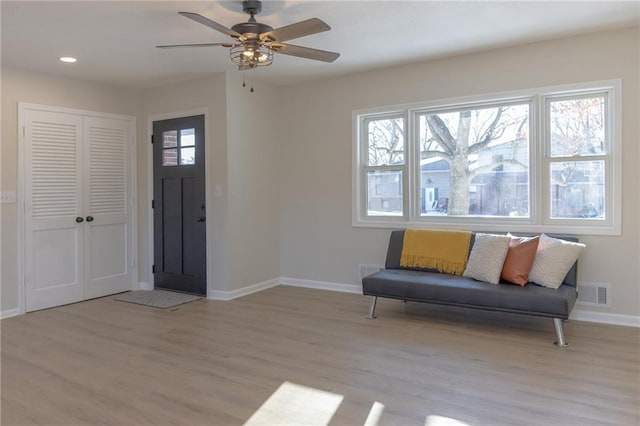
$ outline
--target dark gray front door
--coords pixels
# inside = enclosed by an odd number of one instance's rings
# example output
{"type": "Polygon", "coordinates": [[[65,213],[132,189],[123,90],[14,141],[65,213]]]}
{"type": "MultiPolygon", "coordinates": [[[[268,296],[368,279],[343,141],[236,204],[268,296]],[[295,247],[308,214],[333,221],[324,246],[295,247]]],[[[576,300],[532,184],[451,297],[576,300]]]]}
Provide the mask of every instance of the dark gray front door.
{"type": "Polygon", "coordinates": [[[154,230],[154,287],[202,295],[206,295],[205,168],[204,115],[194,116],[153,122],[154,230]]]}

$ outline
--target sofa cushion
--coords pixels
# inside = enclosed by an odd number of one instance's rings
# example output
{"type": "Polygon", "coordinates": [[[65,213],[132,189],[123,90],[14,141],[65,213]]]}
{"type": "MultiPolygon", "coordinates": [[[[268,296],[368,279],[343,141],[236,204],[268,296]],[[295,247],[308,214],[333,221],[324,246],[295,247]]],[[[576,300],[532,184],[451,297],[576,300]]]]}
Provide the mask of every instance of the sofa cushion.
{"type": "Polygon", "coordinates": [[[528,276],[534,261],[539,240],[539,237],[521,237],[511,236],[509,248],[503,266],[501,274],[501,278],[507,282],[522,286],[526,285],[529,280],[528,276]]]}
{"type": "Polygon", "coordinates": [[[476,233],[474,242],[463,276],[486,282],[493,284],[498,284],[511,239],[511,237],[506,235],[496,235],[481,233],[476,233]]]}
{"type": "Polygon", "coordinates": [[[529,276],[529,280],[537,284],[554,289],[560,287],[566,274],[572,267],[578,258],[585,245],[583,244],[550,237],[542,233],[537,249],[536,254],[529,276]]]}

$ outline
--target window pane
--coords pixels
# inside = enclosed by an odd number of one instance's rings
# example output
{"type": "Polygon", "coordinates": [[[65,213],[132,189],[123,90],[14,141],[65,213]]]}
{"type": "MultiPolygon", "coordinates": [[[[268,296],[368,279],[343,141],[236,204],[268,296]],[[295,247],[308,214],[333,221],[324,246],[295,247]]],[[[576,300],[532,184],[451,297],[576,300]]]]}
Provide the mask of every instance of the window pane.
{"type": "Polygon", "coordinates": [[[402,183],[402,171],[369,171],[367,174],[367,185],[368,189],[367,206],[367,214],[371,216],[403,216],[402,183]]]}
{"type": "Polygon", "coordinates": [[[195,131],[194,127],[189,129],[181,129],[180,132],[180,144],[182,147],[187,146],[194,146],[195,144],[195,131]]]}
{"type": "Polygon", "coordinates": [[[175,130],[170,130],[172,131],[167,131],[163,132],[163,148],[172,148],[177,146],[177,131],[175,130]]]}
{"type": "Polygon", "coordinates": [[[185,148],[181,148],[180,159],[180,164],[183,165],[191,165],[195,164],[195,147],[189,147],[185,148]]]}
{"type": "Polygon", "coordinates": [[[381,119],[367,121],[368,165],[372,166],[389,165],[403,165],[405,160],[404,120],[401,116],[397,118],[381,119]]]}
{"type": "Polygon", "coordinates": [[[529,217],[529,104],[521,104],[438,113],[427,113],[419,116],[420,177],[420,215],[464,215],[529,217]]]}
{"type": "Polygon", "coordinates": [[[551,156],[576,156],[601,155],[606,153],[605,138],[605,96],[593,97],[549,102],[550,130],[551,156]]]}
{"type": "Polygon", "coordinates": [[[177,166],[178,162],[178,160],[177,162],[178,156],[177,149],[163,149],[163,153],[162,164],[164,166],[177,166]]]}
{"type": "Polygon", "coordinates": [[[605,219],[605,181],[604,174],[605,166],[604,161],[582,161],[580,162],[555,162],[550,164],[551,184],[551,218],[586,218],[605,219]]]}

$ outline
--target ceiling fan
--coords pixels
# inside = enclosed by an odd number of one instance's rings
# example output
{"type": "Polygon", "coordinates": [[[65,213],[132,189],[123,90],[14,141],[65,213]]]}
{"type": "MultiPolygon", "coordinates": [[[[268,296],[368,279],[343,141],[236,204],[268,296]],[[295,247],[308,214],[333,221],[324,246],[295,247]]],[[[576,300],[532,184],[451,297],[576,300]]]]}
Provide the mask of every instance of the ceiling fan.
{"type": "Polygon", "coordinates": [[[237,65],[239,70],[245,70],[270,65],[273,60],[273,52],[277,53],[326,62],[333,62],[339,57],[339,53],[305,47],[284,43],[289,40],[330,30],[330,26],[318,18],[312,18],[275,29],[268,25],[257,21],[254,16],[262,11],[262,2],[257,0],[244,0],[242,4],[244,12],[250,15],[248,22],[236,24],[229,28],[197,13],[187,12],[178,12],[179,14],[227,35],[234,39],[234,42],[226,43],[212,43],[161,45],[155,47],[164,48],[200,47],[219,46],[230,48],[230,58],[237,65]]]}

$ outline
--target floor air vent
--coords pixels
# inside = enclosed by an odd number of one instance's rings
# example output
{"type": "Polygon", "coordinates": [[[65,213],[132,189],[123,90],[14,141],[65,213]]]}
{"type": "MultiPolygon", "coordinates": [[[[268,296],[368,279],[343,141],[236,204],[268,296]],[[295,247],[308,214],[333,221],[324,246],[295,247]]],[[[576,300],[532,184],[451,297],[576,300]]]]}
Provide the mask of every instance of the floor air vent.
{"type": "Polygon", "coordinates": [[[596,283],[580,283],[578,287],[578,304],[587,306],[610,307],[610,284],[596,283]]]}

